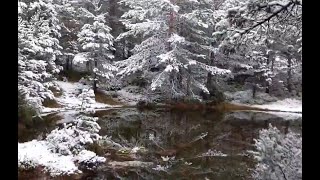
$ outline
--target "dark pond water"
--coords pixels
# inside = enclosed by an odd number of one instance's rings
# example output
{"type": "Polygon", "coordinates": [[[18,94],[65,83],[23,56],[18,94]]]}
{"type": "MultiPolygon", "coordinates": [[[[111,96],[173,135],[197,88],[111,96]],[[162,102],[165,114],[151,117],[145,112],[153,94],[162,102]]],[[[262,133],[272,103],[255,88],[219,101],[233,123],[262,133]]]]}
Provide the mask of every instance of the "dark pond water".
{"type": "MultiPolygon", "coordinates": [[[[283,134],[290,130],[301,133],[302,129],[302,118],[298,118],[284,119],[277,116],[260,112],[232,112],[228,113],[191,111],[168,111],[161,109],[149,111],[140,111],[133,108],[131,109],[116,109],[100,111],[96,112],[94,116],[100,117],[98,122],[101,127],[100,134],[109,136],[115,142],[127,147],[144,147],[144,151],[139,152],[133,155],[125,152],[121,153],[111,148],[98,149],[102,153],[98,155],[105,155],[108,161],[106,165],[93,172],[86,172],[76,179],[171,179],[175,180],[184,179],[203,179],[226,180],[250,180],[251,169],[254,168],[255,163],[251,156],[248,156],[247,151],[254,149],[253,144],[253,139],[258,137],[259,130],[263,128],[267,128],[270,123],[280,129],[283,134]],[[148,166],[142,167],[112,167],[109,163],[113,161],[120,162],[132,161],[147,162],[148,166]]],[[[62,118],[55,114],[44,118],[44,121],[34,121],[35,125],[25,124],[34,127],[30,129],[24,128],[19,129],[19,137],[25,137],[19,140],[22,142],[30,140],[47,133],[55,127],[55,122],[62,118]]],[[[33,171],[19,176],[19,179],[31,179],[35,174],[42,174],[33,171]]],[[[55,179],[44,175],[42,179],[55,179]]],[[[62,177],[59,179],[75,179],[70,177],[62,177]]],[[[40,179],[38,175],[33,179],[40,179]]],[[[92,150],[98,153],[97,148],[92,150]]]]}
{"type": "Polygon", "coordinates": [[[288,120],[272,115],[259,112],[239,112],[222,114],[217,112],[170,112],[162,110],[144,111],[142,112],[135,109],[117,109],[97,112],[96,115],[100,118],[98,122],[102,128],[99,134],[110,136],[112,140],[120,144],[130,147],[141,146],[145,147],[146,152],[138,153],[133,157],[126,157],[119,155],[110,155],[109,159],[115,161],[121,161],[134,160],[146,162],[152,162],[152,165],[147,167],[130,167],[122,168],[108,167],[102,168],[97,172],[91,173],[84,178],[88,179],[198,179],[231,180],[250,180],[250,169],[254,167],[254,161],[251,157],[247,155],[247,150],[253,150],[253,139],[258,137],[259,130],[263,128],[267,128],[269,123],[277,127],[284,133],[290,130],[301,133],[302,127],[302,118],[288,120]],[[156,170],[157,165],[165,168],[162,170],[156,170]],[[167,158],[168,155],[169,161],[163,161],[163,157],[167,158]]]}

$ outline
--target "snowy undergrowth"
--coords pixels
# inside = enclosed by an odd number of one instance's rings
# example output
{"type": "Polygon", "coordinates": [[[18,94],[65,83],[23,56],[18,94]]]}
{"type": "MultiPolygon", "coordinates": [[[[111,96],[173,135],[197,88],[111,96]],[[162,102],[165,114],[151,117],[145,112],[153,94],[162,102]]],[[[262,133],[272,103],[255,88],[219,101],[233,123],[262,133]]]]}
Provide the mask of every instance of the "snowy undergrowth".
{"type": "Polygon", "coordinates": [[[52,176],[67,175],[81,173],[81,170],[78,169],[78,165],[89,164],[93,164],[95,166],[106,161],[105,157],[99,157],[93,152],[85,149],[86,145],[96,142],[103,138],[97,134],[101,128],[96,122],[97,118],[83,116],[79,116],[72,124],[69,124],[60,129],[58,128],[54,130],[42,141],[35,140],[23,143],[18,143],[18,167],[21,169],[28,169],[38,167],[44,167],[44,171],[49,173],[52,176]]]}

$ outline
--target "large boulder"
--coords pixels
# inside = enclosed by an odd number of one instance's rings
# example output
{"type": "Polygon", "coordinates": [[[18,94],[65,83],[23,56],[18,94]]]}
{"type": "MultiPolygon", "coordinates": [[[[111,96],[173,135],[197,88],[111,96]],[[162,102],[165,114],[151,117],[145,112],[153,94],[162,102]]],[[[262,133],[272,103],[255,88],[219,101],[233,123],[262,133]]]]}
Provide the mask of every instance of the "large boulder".
{"type": "Polygon", "coordinates": [[[72,70],[76,72],[85,73],[86,73],[90,72],[89,61],[87,53],[79,53],[75,55],[72,61],[72,70]]]}

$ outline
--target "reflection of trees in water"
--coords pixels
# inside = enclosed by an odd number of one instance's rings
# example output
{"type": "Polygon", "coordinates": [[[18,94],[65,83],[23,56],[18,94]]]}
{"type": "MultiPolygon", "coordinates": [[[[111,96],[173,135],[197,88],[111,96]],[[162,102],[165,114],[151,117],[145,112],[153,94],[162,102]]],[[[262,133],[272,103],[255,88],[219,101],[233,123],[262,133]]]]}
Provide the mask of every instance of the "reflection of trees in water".
{"type": "MultiPolygon", "coordinates": [[[[183,162],[177,162],[170,170],[171,173],[170,178],[181,177],[209,177],[217,179],[228,179],[232,178],[239,179],[247,179],[250,175],[247,170],[254,167],[254,162],[251,157],[243,156],[247,151],[253,149],[253,139],[258,137],[259,130],[265,127],[266,123],[271,123],[283,130],[290,128],[294,123],[289,123],[279,119],[273,120],[266,116],[266,120],[258,121],[249,117],[246,119],[226,118],[225,114],[210,112],[182,112],[152,111],[147,111],[139,112],[135,110],[118,111],[117,115],[106,117],[104,121],[106,126],[108,135],[112,135],[113,140],[123,145],[132,147],[136,145],[144,146],[150,152],[140,157],[146,161],[152,161],[158,164],[162,160],[156,152],[166,150],[174,150],[179,152],[175,155],[177,160],[183,158],[183,162]],[[197,157],[209,150],[218,151],[228,155],[227,157],[197,157]],[[202,139],[197,140],[198,136],[207,132],[207,136],[202,139]],[[184,164],[185,161],[193,163],[189,166],[184,164]]],[[[157,173],[150,169],[139,170],[140,175],[144,174],[148,177],[154,178],[157,173]]],[[[164,178],[169,178],[168,174],[163,172],[158,175],[164,178]]]]}

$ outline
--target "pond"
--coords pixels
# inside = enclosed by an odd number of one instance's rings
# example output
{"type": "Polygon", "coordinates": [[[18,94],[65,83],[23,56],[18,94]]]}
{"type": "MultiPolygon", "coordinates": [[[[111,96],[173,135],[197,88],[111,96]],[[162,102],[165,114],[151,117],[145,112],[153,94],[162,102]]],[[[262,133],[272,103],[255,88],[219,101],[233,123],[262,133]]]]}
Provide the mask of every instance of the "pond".
{"type": "Polygon", "coordinates": [[[267,128],[270,123],[278,128],[283,134],[290,130],[301,133],[302,129],[302,118],[288,119],[281,118],[277,116],[259,112],[237,112],[229,113],[189,111],[168,111],[161,109],[149,111],[140,111],[136,109],[115,109],[96,112],[95,116],[99,117],[99,123],[101,127],[100,134],[109,136],[115,142],[130,147],[144,147],[145,151],[135,154],[134,157],[129,155],[116,153],[111,149],[105,150],[108,161],[125,162],[134,160],[138,162],[145,162],[146,166],[110,167],[105,166],[97,171],[88,174],[82,178],[89,179],[180,179],[204,179],[227,180],[241,179],[248,180],[251,173],[250,169],[254,167],[255,163],[252,157],[248,155],[247,151],[254,149],[253,145],[254,143],[253,139],[258,137],[259,131],[263,128],[267,128]]]}

